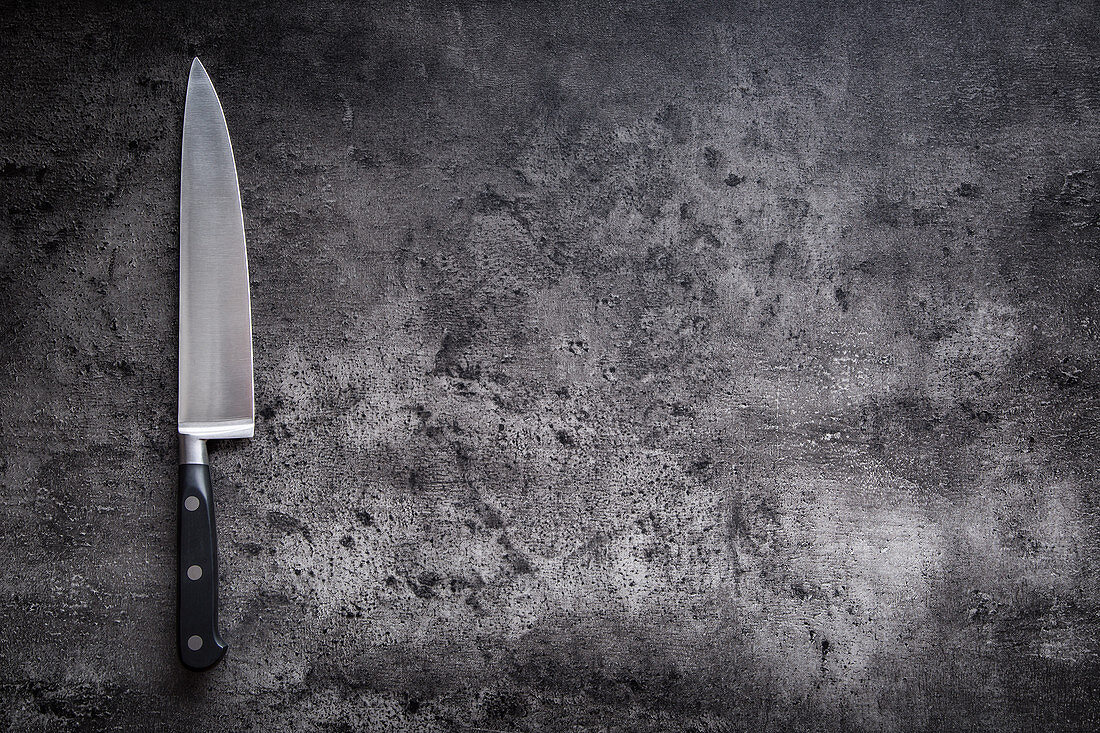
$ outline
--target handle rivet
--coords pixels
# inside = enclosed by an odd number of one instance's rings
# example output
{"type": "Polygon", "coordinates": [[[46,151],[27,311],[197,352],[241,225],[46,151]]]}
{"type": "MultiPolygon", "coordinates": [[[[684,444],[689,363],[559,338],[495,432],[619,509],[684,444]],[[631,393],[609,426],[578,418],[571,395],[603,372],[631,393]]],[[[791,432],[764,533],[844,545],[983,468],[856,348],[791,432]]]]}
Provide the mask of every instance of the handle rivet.
{"type": "Polygon", "coordinates": [[[197,635],[193,635],[187,639],[187,645],[190,650],[195,651],[199,650],[203,644],[203,638],[197,635]]]}
{"type": "Polygon", "coordinates": [[[200,503],[198,498],[194,496],[187,496],[184,502],[184,506],[186,510],[190,511],[194,511],[198,509],[200,503]]]}
{"type": "Polygon", "coordinates": [[[200,579],[202,576],[202,568],[198,565],[191,565],[187,570],[187,575],[190,580],[194,581],[200,579]]]}

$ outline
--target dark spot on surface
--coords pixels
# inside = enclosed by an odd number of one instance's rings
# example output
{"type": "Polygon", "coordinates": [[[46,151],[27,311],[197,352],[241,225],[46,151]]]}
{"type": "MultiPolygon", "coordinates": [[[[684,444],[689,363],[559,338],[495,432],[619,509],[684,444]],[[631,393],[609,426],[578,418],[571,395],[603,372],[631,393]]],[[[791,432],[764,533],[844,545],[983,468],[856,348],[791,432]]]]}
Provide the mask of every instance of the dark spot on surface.
{"type": "MultiPolygon", "coordinates": [[[[1051,175],[1044,189],[1037,195],[1028,216],[1038,230],[1055,228],[1075,238],[1078,232],[1094,230],[1100,222],[1100,169],[1082,168],[1059,175],[1051,175]]],[[[1059,242],[1057,246],[1062,249],[1065,243],[1059,242]]]]}
{"type": "Polygon", "coordinates": [[[1005,542],[1006,546],[1014,550],[1020,555],[1026,557],[1033,557],[1039,555],[1042,549],[1042,543],[1030,532],[1025,530],[1021,530],[1010,534],[1009,539],[1005,542]]]}
{"type": "Polygon", "coordinates": [[[847,291],[841,287],[837,287],[834,291],[834,296],[842,311],[846,313],[849,309],[849,296],[847,291]]]}
{"type": "Polygon", "coordinates": [[[0,167],[0,178],[21,177],[28,177],[33,175],[37,183],[41,184],[45,178],[46,168],[41,166],[30,166],[16,163],[9,160],[3,163],[0,167]]]}
{"type": "Polygon", "coordinates": [[[996,614],[996,604],[992,596],[987,593],[978,590],[972,591],[972,599],[966,612],[967,616],[967,623],[979,625],[984,624],[992,620],[996,614]]]}
{"type": "Polygon", "coordinates": [[[64,247],[69,235],[65,230],[61,230],[54,236],[43,239],[39,241],[39,248],[47,254],[53,255],[61,251],[64,247]]]}
{"type": "Polygon", "coordinates": [[[502,515],[498,510],[484,502],[479,502],[475,508],[476,513],[486,527],[490,529],[498,529],[504,526],[505,523],[502,515]]]}
{"type": "Polygon", "coordinates": [[[746,179],[731,172],[724,180],[725,184],[730,187],[736,187],[743,183],[746,179]]]}
{"type": "Polygon", "coordinates": [[[408,583],[411,589],[416,596],[423,599],[430,599],[435,597],[435,592],[429,587],[425,586],[409,581],[408,583]]]}
{"type": "MultiPolygon", "coordinates": [[[[527,716],[527,707],[518,694],[510,694],[503,689],[494,693],[485,704],[485,712],[490,721],[516,721],[527,716]]],[[[488,730],[499,730],[499,727],[489,726],[488,730]]],[[[511,729],[516,730],[514,726],[508,725],[511,729]]]]}
{"type": "Polygon", "coordinates": [[[688,472],[691,475],[698,475],[704,472],[714,464],[710,458],[702,457],[692,461],[689,465],[688,472]]]}
{"type": "Polygon", "coordinates": [[[703,149],[703,156],[705,164],[708,168],[718,168],[722,163],[725,156],[718,150],[712,147],[708,146],[703,149]]]}
{"type": "Polygon", "coordinates": [[[353,538],[349,535],[345,535],[341,538],[340,543],[344,548],[350,548],[354,546],[355,542],[353,538]]]}
{"type": "Polygon", "coordinates": [[[502,213],[517,223],[527,232],[531,233],[531,224],[528,203],[520,199],[509,198],[501,195],[487,185],[486,188],[475,197],[472,204],[476,212],[485,214],[496,213],[502,213]]]}
{"type": "Polygon", "coordinates": [[[306,541],[311,541],[311,534],[309,528],[298,519],[290,515],[277,511],[269,511],[266,518],[269,526],[278,531],[289,534],[296,532],[300,533],[306,541]]]}
{"type": "Polygon", "coordinates": [[[805,221],[809,216],[811,209],[810,202],[804,198],[792,196],[780,197],[780,204],[785,215],[791,220],[797,222],[805,221]]]}
{"type": "Polygon", "coordinates": [[[40,712],[56,719],[69,721],[63,728],[71,728],[74,723],[77,729],[90,728],[101,721],[103,715],[108,708],[106,703],[110,698],[96,689],[85,684],[78,683],[69,685],[62,689],[51,689],[45,690],[40,687],[33,691],[34,704],[40,712]]]}
{"type": "Polygon", "coordinates": [[[513,380],[507,373],[498,370],[486,375],[489,381],[500,386],[505,387],[509,385],[513,380]]]}
{"type": "Polygon", "coordinates": [[[0,168],[0,177],[12,177],[25,175],[29,169],[25,166],[16,164],[10,161],[6,161],[0,168]]]}
{"type": "Polygon", "coordinates": [[[975,407],[970,401],[966,400],[958,404],[960,409],[967,416],[983,424],[989,424],[995,422],[997,418],[993,413],[986,409],[975,407]]]}
{"type": "Polygon", "coordinates": [[[768,269],[768,273],[771,278],[775,275],[779,264],[787,254],[788,251],[786,242],[781,240],[776,243],[773,248],[767,259],[768,269]]]}
{"type": "Polygon", "coordinates": [[[238,543],[236,546],[246,554],[252,557],[256,557],[261,553],[263,548],[258,543],[247,542],[249,543],[238,543]]]}
{"type": "Polygon", "coordinates": [[[903,202],[889,198],[882,194],[877,194],[865,208],[865,213],[869,221],[873,224],[885,225],[894,228],[900,228],[903,214],[903,202]]]}
{"type": "Polygon", "coordinates": [[[437,593],[436,589],[443,582],[443,576],[434,571],[423,571],[415,578],[406,578],[406,583],[416,596],[427,599],[436,597],[437,593]]]}
{"type": "Polygon", "coordinates": [[[926,226],[935,222],[936,216],[935,211],[928,209],[914,208],[912,211],[912,219],[914,226],[919,227],[926,226]]]}
{"type": "Polygon", "coordinates": [[[687,142],[691,131],[691,114],[678,105],[668,104],[656,115],[656,122],[666,130],[672,142],[676,144],[683,144],[687,142]]]}
{"type": "Polygon", "coordinates": [[[575,442],[572,436],[567,431],[559,430],[555,434],[558,441],[563,445],[570,447],[574,446],[575,442]]]}
{"type": "Polygon", "coordinates": [[[132,364],[125,360],[118,360],[110,363],[111,368],[122,376],[127,377],[134,375],[135,370],[132,364]]]}
{"type": "Polygon", "coordinates": [[[528,574],[533,573],[534,569],[529,559],[523,554],[513,550],[507,554],[507,558],[517,572],[521,574],[528,574]]]}
{"type": "MultiPolygon", "coordinates": [[[[731,546],[742,547],[755,551],[770,544],[778,532],[780,521],[780,514],[767,499],[761,498],[749,503],[739,500],[731,504],[728,522],[728,539],[731,546]]],[[[795,589],[796,594],[800,591],[795,589]]]]}
{"type": "Polygon", "coordinates": [[[416,698],[409,698],[404,704],[403,708],[406,713],[415,714],[420,710],[421,704],[420,700],[416,698]]]}
{"type": "Polygon", "coordinates": [[[695,409],[691,405],[677,401],[670,406],[670,414],[674,417],[694,417],[696,413],[695,409]]]}
{"type": "Polygon", "coordinates": [[[484,325],[478,318],[468,317],[447,331],[442,338],[441,345],[435,356],[435,362],[432,374],[441,375],[476,381],[480,376],[481,370],[479,364],[470,364],[464,357],[464,352],[474,342],[474,337],[484,325]]]}
{"type": "Polygon", "coordinates": [[[1048,371],[1049,379],[1060,389],[1067,389],[1076,385],[1080,382],[1082,370],[1076,367],[1070,366],[1060,366],[1062,367],[1053,368],[1048,371]]]}
{"type": "Polygon", "coordinates": [[[970,198],[975,197],[979,194],[979,190],[977,186],[969,182],[963,182],[956,188],[955,193],[959,196],[965,198],[970,198]]]}
{"type": "Polygon", "coordinates": [[[371,513],[364,510],[356,510],[355,515],[359,522],[365,526],[369,527],[374,525],[374,519],[371,513]]]}

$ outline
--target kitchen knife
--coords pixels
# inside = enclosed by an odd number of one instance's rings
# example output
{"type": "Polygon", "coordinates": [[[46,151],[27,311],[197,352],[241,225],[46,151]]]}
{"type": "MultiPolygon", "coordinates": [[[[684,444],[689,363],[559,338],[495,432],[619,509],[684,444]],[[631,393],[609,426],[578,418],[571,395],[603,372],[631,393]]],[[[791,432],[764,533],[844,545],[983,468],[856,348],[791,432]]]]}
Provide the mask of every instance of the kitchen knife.
{"type": "Polygon", "coordinates": [[[180,660],[189,669],[202,670],[217,664],[227,649],[218,632],[217,560],[213,502],[206,444],[209,439],[246,438],[254,434],[254,404],[249,287],[243,218],[233,152],[222,108],[206,70],[196,57],[191,66],[184,112],[180,205],[180,284],[178,429],[180,443],[178,509],[179,515],[178,640],[180,660]]]}

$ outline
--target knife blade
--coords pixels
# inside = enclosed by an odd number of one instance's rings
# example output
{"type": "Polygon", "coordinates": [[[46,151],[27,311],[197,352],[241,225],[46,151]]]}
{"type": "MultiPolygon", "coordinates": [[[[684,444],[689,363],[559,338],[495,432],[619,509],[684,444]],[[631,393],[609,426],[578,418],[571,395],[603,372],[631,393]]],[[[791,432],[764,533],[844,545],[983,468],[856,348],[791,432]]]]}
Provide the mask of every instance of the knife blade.
{"type": "Polygon", "coordinates": [[[253,372],[249,286],[243,214],[231,141],[219,98],[202,63],[195,57],[190,70],[184,112],[181,170],[180,213],[179,391],[178,402],[179,464],[178,645],[181,662],[191,670],[209,669],[222,658],[227,648],[218,631],[217,558],[213,500],[206,441],[212,439],[248,438],[254,434],[253,372]]]}

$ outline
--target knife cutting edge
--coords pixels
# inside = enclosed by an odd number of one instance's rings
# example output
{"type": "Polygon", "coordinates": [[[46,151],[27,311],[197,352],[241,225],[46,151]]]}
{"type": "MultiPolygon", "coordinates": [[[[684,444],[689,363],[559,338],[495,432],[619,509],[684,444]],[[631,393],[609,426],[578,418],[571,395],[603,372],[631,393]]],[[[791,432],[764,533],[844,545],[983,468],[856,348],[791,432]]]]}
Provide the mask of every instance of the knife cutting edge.
{"type": "Polygon", "coordinates": [[[212,667],[222,658],[227,648],[218,631],[217,554],[211,482],[206,440],[253,437],[254,429],[254,399],[249,286],[243,217],[234,158],[224,114],[208,74],[197,57],[190,69],[184,113],[180,202],[180,276],[178,421],[179,445],[179,492],[178,645],[181,662],[193,671],[212,667]]]}

